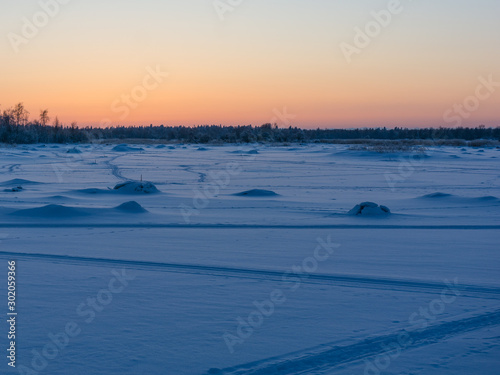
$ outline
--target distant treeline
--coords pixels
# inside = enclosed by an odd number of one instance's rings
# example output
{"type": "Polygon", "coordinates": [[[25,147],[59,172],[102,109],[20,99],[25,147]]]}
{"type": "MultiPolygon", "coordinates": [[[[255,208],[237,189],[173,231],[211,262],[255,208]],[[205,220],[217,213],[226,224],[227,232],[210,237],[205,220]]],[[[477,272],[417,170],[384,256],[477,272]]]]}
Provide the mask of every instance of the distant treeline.
{"type": "Polygon", "coordinates": [[[4,111],[0,116],[0,142],[12,144],[53,143],[76,143],[99,142],[116,139],[137,139],[195,143],[230,143],[271,142],[320,142],[358,140],[476,140],[480,139],[500,141],[500,127],[488,128],[481,126],[474,128],[433,128],[413,129],[398,127],[393,129],[379,128],[344,129],[303,129],[295,127],[280,128],[275,124],[265,124],[261,126],[231,126],[209,125],[191,127],[181,126],[117,126],[104,128],[88,127],[78,127],[75,122],[68,126],[62,125],[56,117],[53,125],[49,125],[50,119],[46,110],[41,111],[39,120],[29,121],[29,114],[21,103],[12,108],[4,111]]]}

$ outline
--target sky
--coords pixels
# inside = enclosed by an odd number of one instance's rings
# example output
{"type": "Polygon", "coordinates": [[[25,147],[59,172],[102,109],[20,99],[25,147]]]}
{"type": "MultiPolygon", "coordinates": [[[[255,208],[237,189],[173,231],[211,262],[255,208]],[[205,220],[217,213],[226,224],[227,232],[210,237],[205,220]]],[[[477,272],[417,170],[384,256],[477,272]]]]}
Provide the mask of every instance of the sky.
{"type": "Polygon", "coordinates": [[[36,0],[0,0],[0,111],[22,101],[35,119],[44,108],[66,124],[76,121],[80,126],[133,125],[197,125],[208,124],[239,125],[277,123],[280,127],[297,126],[307,128],[345,128],[375,126],[500,126],[500,29],[500,0],[389,0],[140,0],[36,0]]]}

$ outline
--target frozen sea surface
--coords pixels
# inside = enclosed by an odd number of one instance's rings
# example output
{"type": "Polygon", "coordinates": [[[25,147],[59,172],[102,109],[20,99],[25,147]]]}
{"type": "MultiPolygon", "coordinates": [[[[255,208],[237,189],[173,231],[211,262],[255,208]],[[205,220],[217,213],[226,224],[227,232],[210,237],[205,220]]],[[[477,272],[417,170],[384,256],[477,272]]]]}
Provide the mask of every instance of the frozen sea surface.
{"type": "MultiPolygon", "coordinates": [[[[0,364],[2,374],[301,374],[497,374],[500,368],[500,250],[500,149],[435,147],[418,154],[386,154],[349,150],[348,146],[320,145],[277,147],[258,145],[206,146],[180,145],[158,148],[153,145],[77,145],[45,145],[0,148],[0,260],[5,263],[1,276],[6,280],[7,260],[17,260],[17,369],[0,364]],[[391,213],[375,211],[349,216],[350,209],[366,201],[389,207],[391,213]],[[74,335],[66,334],[68,324],[74,335]]],[[[4,318],[2,342],[7,349],[7,323],[4,318]]],[[[7,297],[6,288],[2,289],[7,313],[7,297]]]]}

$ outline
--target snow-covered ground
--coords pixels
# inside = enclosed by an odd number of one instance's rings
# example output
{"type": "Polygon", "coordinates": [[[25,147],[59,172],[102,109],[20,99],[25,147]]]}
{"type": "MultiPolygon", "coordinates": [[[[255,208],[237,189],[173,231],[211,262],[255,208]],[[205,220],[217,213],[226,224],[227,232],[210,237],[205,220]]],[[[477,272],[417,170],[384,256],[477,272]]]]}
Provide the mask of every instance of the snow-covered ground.
{"type": "MultiPolygon", "coordinates": [[[[156,145],[33,145],[0,148],[0,261],[6,286],[8,260],[17,260],[17,369],[1,364],[1,374],[314,374],[498,374],[500,370],[500,149],[435,147],[416,154],[381,154],[350,149],[343,145],[306,145],[283,147],[256,145],[232,146],[156,145]]],[[[2,341],[7,349],[7,324],[4,320],[2,341]]],[[[7,287],[1,291],[7,312],[7,287]]]]}

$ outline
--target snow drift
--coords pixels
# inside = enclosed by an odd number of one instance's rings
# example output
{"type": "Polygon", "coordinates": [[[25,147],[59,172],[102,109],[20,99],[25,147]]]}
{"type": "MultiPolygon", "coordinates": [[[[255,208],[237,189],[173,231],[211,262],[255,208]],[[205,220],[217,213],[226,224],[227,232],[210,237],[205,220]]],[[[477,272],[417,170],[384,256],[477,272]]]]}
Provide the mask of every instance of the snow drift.
{"type": "Polygon", "coordinates": [[[472,197],[465,197],[441,192],[437,192],[418,197],[421,199],[431,199],[436,201],[443,200],[448,204],[453,202],[454,203],[463,203],[476,204],[486,202],[494,202],[499,201],[497,197],[489,195],[488,196],[472,197]]]}
{"type": "Polygon", "coordinates": [[[0,186],[16,186],[27,185],[32,184],[30,185],[37,184],[42,184],[39,182],[23,179],[10,179],[12,180],[5,181],[0,183],[0,186]]]}
{"type": "Polygon", "coordinates": [[[116,185],[113,190],[121,193],[130,194],[138,194],[142,193],[147,194],[154,194],[160,192],[153,183],[149,182],[145,182],[127,181],[128,182],[121,183],[116,185]]]}
{"type": "Polygon", "coordinates": [[[18,186],[10,189],[4,189],[4,192],[20,192],[24,189],[23,188],[22,186],[18,186]]]}
{"type": "Polygon", "coordinates": [[[359,216],[372,216],[387,215],[391,213],[389,208],[372,202],[364,202],[357,205],[347,213],[350,215],[359,216]]]}
{"type": "Polygon", "coordinates": [[[87,215],[88,213],[81,209],[73,207],[69,207],[61,205],[56,205],[52,204],[41,207],[26,209],[18,210],[13,212],[12,215],[27,217],[40,217],[46,219],[53,219],[70,217],[81,216],[87,215]]]}
{"type": "Polygon", "coordinates": [[[117,184],[113,189],[109,188],[107,189],[93,188],[81,189],[72,191],[73,193],[94,195],[113,194],[151,194],[160,193],[160,192],[153,183],[149,182],[135,181],[128,181],[121,183],[117,184]]]}
{"type": "Polygon", "coordinates": [[[247,151],[239,150],[231,151],[228,153],[237,154],[256,155],[259,154],[259,151],[255,149],[252,149],[247,151]]]}
{"type": "Polygon", "coordinates": [[[123,212],[134,213],[145,213],[149,212],[140,205],[140,204],[135,201],[131,201],[124,203],[116,207],[115,208],[115,209],[123,212]]]}
{"type": "Polygon", "coordinates": [[[251,189],[253,190],[244,191],[233,195],[237,196],[256,197],[269,197],[276,196],[280,195],[274,192],[274,191],[259,189],[251,189]]]}
{"type": "Polygon", "coordinates": [[[144,149],[142,148],[131,147],[126,144],[121,144],[116,146],[111,150],[119,152],[127,152],[140,151],[144,151],[144,149]]]}
{"type": "Polygon", "coordinates": [[[113,192],[113,190],[108,190],[96,188],[90,188],[86,189],[81,189],[72,191],[69,193],[73,193],[90,194],[96,194],[94,195],[103,194],[108,194],[113,192]]]}
{"type": "Polygon", "coordinates": [[[444,193],[440,192],[436,192],[434,193],[428,194],[421,197],[422,198],[427,198],[431,199],[440,198],[445,198],[452,197],[452,194],[444,193]]]}

